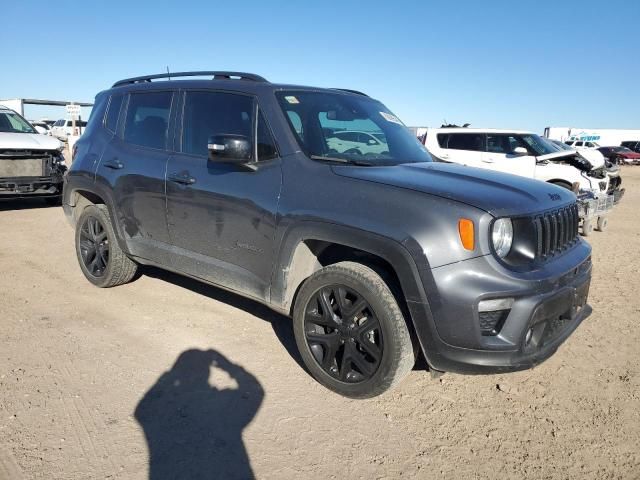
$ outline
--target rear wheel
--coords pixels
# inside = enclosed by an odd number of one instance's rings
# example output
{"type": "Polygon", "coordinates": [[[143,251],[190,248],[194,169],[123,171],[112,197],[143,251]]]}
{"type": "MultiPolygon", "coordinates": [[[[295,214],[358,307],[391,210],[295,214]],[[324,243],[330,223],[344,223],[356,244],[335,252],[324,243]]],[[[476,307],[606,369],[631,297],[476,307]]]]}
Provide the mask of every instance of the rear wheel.
{"type": "Polygon", "coordinates": [[[294,331],[297,345],[305,364],[315,379],[328,388],[342,395],[353,398],[367,398],[381,394],[396,384],[410,372],[415,362],[414,350],[406,323],[396,299],[387,285],[375,271],[361,264],[350,262],[342,262],[321,269],[306,280],[298,294],[294,309],[294,331]]]}
{"type": "Polygon", "coordinates": [[[118,245],[107,208],[103,205],[91,205],[84,209],[77,222],[75,239],[77,256],[82,272],[89,281],[98,287],[105,288],[120,285],[131,281],[137,273],[138,265],[126,256],[118,245]]]}

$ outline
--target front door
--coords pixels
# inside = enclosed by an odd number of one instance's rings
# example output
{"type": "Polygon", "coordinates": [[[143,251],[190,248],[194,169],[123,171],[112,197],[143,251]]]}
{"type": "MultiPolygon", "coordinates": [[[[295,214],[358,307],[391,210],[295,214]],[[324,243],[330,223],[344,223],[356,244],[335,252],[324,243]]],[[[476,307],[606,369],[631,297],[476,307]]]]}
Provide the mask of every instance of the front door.
{"type": "Polygon", "coordinates": [[[485,145],[485,136],[483,133],[469,132],[463,133],[451,133],[446,140],[446,148],[441,156],[443,160],[473,167],[483,168],[484,166],[482,162],[485,145]]]}
{"type": "Polygon", "coordinates": [[[534,178],[535,173],[536,161],[535,153],[531,151],[531,147],[518,135],[512,134],[487,134],[487,150],[483,154],[483,167],[498,171],[522,176],[530,178],[534,178]],[[517,147],[521,147],[528,151],[528,155],[515,154],[514,151],[517,147]]]}
{"type": "Polygon", "coordinates": [[[168,227],[171,240],[177,254],[177,269],[232,290],[267,301],[273,264],[276,214],[281,184],[281,164],[270,132],[252,96],[234,93],[210,91],[186,91],[183,96],[183,115],[178,148],[168,161],[166,186],[168,227]],[[243,135],[251,139],[257,161],[253,170],[236,165],[211,162],[208,158],[208,138],[225,134],[243,135]]]}

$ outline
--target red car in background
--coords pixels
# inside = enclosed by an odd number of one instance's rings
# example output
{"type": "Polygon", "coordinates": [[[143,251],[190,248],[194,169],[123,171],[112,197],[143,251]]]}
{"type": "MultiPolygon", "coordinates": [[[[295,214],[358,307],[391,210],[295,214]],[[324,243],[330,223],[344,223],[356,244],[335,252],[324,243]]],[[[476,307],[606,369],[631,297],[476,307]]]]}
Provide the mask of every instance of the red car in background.
{"type": "Polygon", "coordinates": [[[601,147],[597,149],[607,158],[611,161],[617,164],[640,164],[640,153],[635,152],[630,149],[626,147],[618,146],[611,147],[601,147]]]}

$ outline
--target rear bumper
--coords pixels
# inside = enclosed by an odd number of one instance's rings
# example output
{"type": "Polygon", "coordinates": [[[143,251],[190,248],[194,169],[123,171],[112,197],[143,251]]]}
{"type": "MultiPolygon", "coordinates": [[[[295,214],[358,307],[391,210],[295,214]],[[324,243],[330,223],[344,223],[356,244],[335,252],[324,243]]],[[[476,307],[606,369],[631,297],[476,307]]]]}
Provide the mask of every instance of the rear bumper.
{"type": "MultiPolygon", "coordinates": [[[[440,294],[430,299],[429,303],[407,302],[415,324],[419,323],[423,326],[432,321],[432,328],[416,328],[429,366],[436,370],[470,374],[479,373],[495,373],[521,370],[533,367],[550,357],[592,311],[587,301],[591,275],[591,261],[588,255],[569,270],[550,278],[529,279],[509,277],[499,278],[499,272],[490,272],[491,261],[484,258],[474,259],[445,267],[435,274],[435,284],[439,286],[440,294]],[[481,301],[509,297],[513,302],[497,335],[483,336],[477,308],[481,301]]],[[[582,252],[574,252],[574,257],[582,252]]]]}

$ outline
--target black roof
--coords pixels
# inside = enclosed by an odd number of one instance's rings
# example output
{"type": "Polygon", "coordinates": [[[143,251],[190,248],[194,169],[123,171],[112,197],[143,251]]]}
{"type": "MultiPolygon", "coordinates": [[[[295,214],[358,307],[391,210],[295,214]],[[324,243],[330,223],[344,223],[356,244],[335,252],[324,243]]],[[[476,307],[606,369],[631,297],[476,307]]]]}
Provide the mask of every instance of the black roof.
{"type": "MultiPolygon", "coordinates": [[[[138,85],[143,88],[152,84],[164,84],[167,82],[153,82],[153,80],[164,79],[169,79],[173,85],[175,82],[184,83],[192,86],[194,82],[203,83],[207,85],[212,81],[221,82],[225,84],[238,86],[238,82],[243,82],[243,87],[252,86],[251,90],[257,87],[266,87],[271,89],[290,88],[302,88],[314,90],[328,90],[321,88],[279,84],[273,84],[260,75],[250,73],[230,71],[191,71],[187,72],[162,73],[129,78],[120,80],[114,83],[112,88],[138,85]],[[186,77],[212,77],[208,79],[182,80],[186,77]],[[172,80],[175,78],[181,80],[172,80]]],[[[333,88],[329,90],[339,91],[352,94],[367,96],[366,94],[356,90],[337,88],[333,88]]]]}

